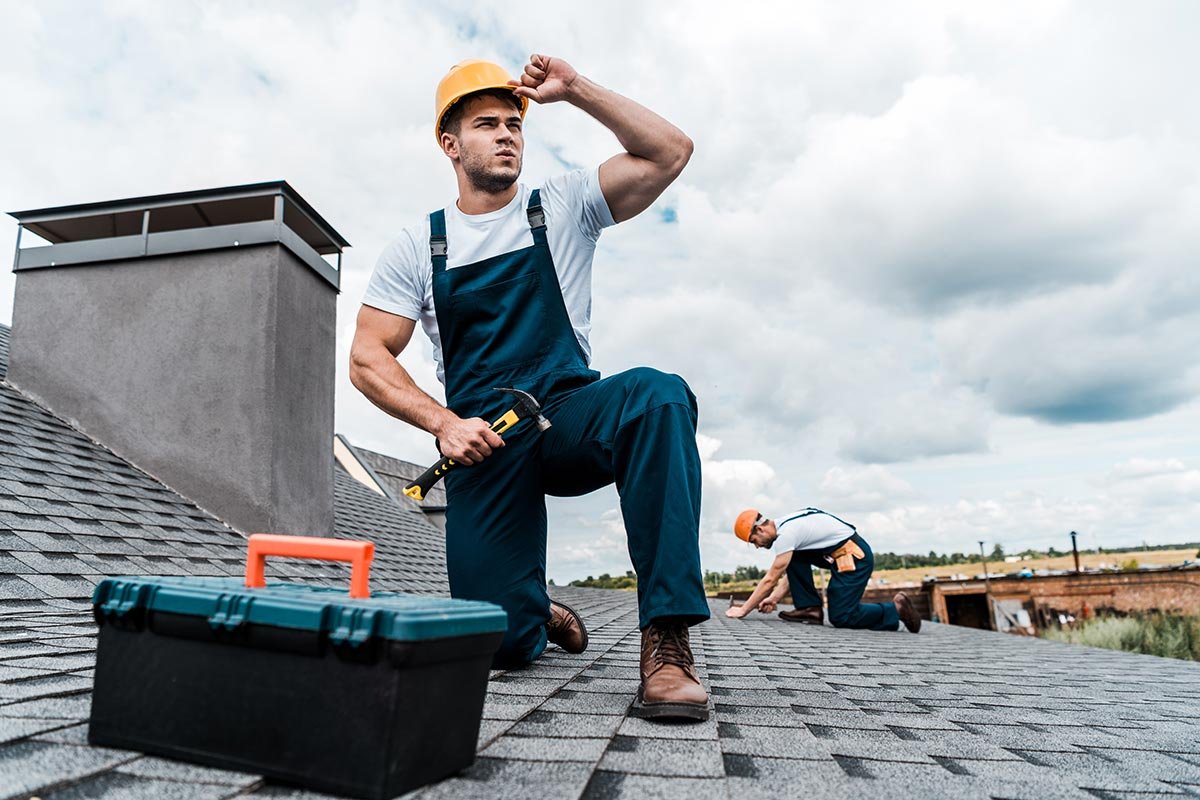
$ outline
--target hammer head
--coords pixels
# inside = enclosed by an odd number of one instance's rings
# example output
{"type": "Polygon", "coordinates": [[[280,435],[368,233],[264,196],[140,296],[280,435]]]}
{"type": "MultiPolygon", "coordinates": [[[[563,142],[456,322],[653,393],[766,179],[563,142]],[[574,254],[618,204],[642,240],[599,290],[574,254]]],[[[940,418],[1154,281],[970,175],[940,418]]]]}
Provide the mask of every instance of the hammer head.
{"type": "Polygon", "coordinates": [[[537,400],[529,393],[519,389],[503,387],[496,387],[495,390],[513,395],[516,401],[513,409],[519,419],[532,418],[540,431],[546,431],[552,424],[541,414],[541,407],[537,400]]]}

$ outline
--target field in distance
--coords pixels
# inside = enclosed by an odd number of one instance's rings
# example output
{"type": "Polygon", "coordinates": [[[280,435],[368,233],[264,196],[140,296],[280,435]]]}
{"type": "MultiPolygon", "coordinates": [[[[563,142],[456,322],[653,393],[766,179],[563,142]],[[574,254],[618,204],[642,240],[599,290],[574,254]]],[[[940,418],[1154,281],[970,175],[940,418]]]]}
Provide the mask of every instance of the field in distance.
{"type": "MultiPolygon", "coordinates": [[[[1181,564],[1186,560],[1197,562],[1197,551],[1193,548],[1173,550],[1132,550],[1121,552],[1106,552],[1102,554],[1080,554],[1080,564],[1084,569],[1117,568],[1136,560],[1138,566],[1164,566],[1181,564]]],[[[874,571],[874,579],[882,578],[891,583],[919,583],[927,576],[946,578],[960,574],[972,579],[982,574],[982,565],[978,563],[874,571]]],[[[1028,568],[1036,572],[1040,570],[1070,570],[1074,568],[1073,556],[1068,554],[1063,556],[1022,559],[1015,562],[988,559],[987,566],[990,575],[1009,574],[1028,568]]]]}

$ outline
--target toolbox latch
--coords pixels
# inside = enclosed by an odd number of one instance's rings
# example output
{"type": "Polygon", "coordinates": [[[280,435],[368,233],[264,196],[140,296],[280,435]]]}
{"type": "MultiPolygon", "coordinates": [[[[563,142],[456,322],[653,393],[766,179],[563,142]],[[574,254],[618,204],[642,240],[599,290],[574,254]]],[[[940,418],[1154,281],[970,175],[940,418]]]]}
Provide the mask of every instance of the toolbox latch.
{"type": "Polygon", "coordinates": [[[329,640],[336,645],[348,644],[355,649],[370,640],[374,636],[379,617],[377,609],[342,607],[337,609],[337,614],[329,633],[329,640]]]}
{"type": "Polygon", "coordinates": [[[142,619],[142,611],[145,605],[145,599],[151,588],[148,584],[132,581],[110,580],[106,582],[107,593],[102,602],[94,605],[94,613],[98,623],[103,619],[122,627],[130,626],[139,627],[142,619]]]}
{"type": "Polygon", "coordinates": [[[208,618],[209,625],[214,629],[223,628],[230,631],[238,629],[245,624],[253,601],[253,597],[237,594],[222,593],[218,598],[216,610],[208,618]]]}

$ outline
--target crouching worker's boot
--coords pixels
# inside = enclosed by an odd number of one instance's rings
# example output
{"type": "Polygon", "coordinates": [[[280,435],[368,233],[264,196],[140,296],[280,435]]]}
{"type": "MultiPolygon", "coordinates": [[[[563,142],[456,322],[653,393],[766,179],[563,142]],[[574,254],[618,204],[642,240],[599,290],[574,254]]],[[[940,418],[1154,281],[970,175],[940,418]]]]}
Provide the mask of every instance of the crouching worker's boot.
{"type": "Polygon", "coordinates": [[[905,593],[901,592],[895,595],[893,599],[900,620],[909,631],[915,633],[919,632],[922,620],[909,597],[905,593]]]}
{"type": "Polygon", "coordinates": [[[823,625],[824,619],[823,606],[814,606],[812,607],[797,608],[793,610],[780,612],[778,616],[785,621],[819,625],[823,625]]]}
{"type": "Polygon", "coordinates": [[[550,642],[557,645],[565,651],[572,654],[577,654],[585,651],[588,643],[588,634],[585,626],[580,616],[572,609],[564,604],[551,601],[551,618],[547,625],[547,637],[550,642]]]}
{"type": "Polygon", "coordinates": [[[634,716],[649,719],[705,721],[708,717],[708,695],[696,673],[687,624],[661,619],[653,622],[641,633],[641,682],[638,697],[631,711],[634,716]]]}

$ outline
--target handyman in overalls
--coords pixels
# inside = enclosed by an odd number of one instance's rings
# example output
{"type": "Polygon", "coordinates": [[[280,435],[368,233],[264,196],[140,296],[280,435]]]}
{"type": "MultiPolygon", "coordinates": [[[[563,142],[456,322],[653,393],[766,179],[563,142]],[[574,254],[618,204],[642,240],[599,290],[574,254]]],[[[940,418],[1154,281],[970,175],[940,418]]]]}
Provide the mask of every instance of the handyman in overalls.
{"type": "Polygon", "coordinates": [[[743,510],[735,521],[734,532],[737,537],[758,547],[771,549],[779,554],[744,605],[728,608],[726,615],[733,618],[743,618],[756,608],[762,613],[772,613],[790,588],[795,610],[780,612],[779,617],[787,621],[821,625],[824,620],[822,600],[814,585],[811,566],[832,570],[827,589],[830,622],[834,627],[886,631],[897,630],[901,622],[913,633],[920,631],[921,618],[905,593],[897,593],[889,603],[861,603],[862,597],[873,571],[873,554],[868,544],[853,526],[833,515],[815,508],[806,508],[776,520],[768,519],[754,509],[743,510]]]}
{"type": "Polygon", "coordinates": [[[644,211],[680,173],[693,153],[690,138],[654,112],[587,79],[561,59],[533,54],[517,82],[496,64],[472,60],[454,66],[437,88],[435,130],[438,145],[456,171],[458,199],[403,231],[381,255],[364,298],[351,355],[351,380],[376,406],[435,435],[442,453],[467,466],[448,474],[447,563],[452,596],[496,602],[507,611],[510,625],[495,662],[501,667],[526,663],[540,656],[549,641],[572,653],[587,647],[587,631],[576,612],[548,598],[545,575],[547,519],[544,496],[577,496],[615,482],[637,577],[642,648],[641,683],[636,711],[647,717],[706,719],[708,698],[694,667],[687,628],[708,618],[698,548],[701,472],[695,439],[696,399],[681,377],[641,367],[604,378],[590,368],[591,263],[600,231],[644,211]],[[524,147],[523,122],[529,101],[572,103],[612,131],[625,151],[597,167],[561,174],[535,188],[518,183],[524,147]],[[418,320],[431,340],[448,407],[419,390],[396,358],[407,345],[418,320]],[[540,401],[553,426],[543,434],[526,421],[499,438],[488,426],[513,404],[493,387],[519,387],[540,401]]]}

